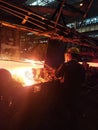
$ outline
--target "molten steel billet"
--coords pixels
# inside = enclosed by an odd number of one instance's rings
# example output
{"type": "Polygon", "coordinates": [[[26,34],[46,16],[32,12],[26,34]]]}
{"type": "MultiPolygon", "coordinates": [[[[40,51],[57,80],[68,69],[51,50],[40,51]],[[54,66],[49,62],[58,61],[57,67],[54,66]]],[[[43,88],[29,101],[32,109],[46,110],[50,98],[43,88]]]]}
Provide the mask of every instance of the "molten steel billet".
{"type": "Polygon", "coordinates": [[[39,70],[43,68],[44,67],[44,63],[39,61],[32,61],[34,60],[30,61],[23,61],[25,62],[21,61],[22,62],[18,61],[4,60],[0,60],[0,68],[3,68],[9,70],[12,75],[14,79],[22,83],[23,86],[27,86],[35,84],[39,82],[38,80],[36,80],[35,81],[35,76],[36,78],[37,79],[38,75],[37,77],[38,74],[37,73],[39,73],[39,70]],[[36,76],[34,74],[34,68],[36,71],[36,76]]]}

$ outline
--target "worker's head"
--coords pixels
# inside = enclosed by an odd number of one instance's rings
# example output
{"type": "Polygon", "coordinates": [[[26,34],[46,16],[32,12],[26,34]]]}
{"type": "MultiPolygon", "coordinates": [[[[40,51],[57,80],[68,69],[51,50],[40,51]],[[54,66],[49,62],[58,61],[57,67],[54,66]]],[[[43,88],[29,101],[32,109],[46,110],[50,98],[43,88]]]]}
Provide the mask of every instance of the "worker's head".
{"type": "Polygon", "coordinates": [[[0,87],[4,87],[9,85],[9,84],[12,79],[11,73],[6,69],[2,68],[0,68],[0,87]]]}
{"type": "Polygon", "coordinates": [[[10,85],[9,85],[12,79],[11,73],[6,69],[2,68],[0,68],[0,93],[4,92],[5,90],[5,92],[9,90],[8,89],[10,85]]]}
{"type": "Polygon", "coordinates": [[[67,52],[65,54],[65,61],[69,61],[73,59],[77,59],[76,60],[79,58],[80,50],[76,47],[70,47],[72,48],[68,48],[67,52]]]}
{"type": "Polygon", "coordinates": [[[1,68],[0,69],[0,82],[7,82],[12,78],[11,74],[7,69],[1,68]]]}

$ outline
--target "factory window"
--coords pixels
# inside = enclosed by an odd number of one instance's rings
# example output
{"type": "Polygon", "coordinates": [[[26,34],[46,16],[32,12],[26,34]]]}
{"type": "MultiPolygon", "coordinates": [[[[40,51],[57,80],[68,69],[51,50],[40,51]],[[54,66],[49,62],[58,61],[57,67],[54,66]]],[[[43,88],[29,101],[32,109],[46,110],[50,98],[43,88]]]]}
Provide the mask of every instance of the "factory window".
{"type": "Polygon", "coordinates": [[[35,2],[30,3],[31,6],[40,5],[38,6],[43,6],[47,5],[47,4],[52,2],[56,0],[42,0],[44,1],[40,0],[36,0],[35,2]]]}

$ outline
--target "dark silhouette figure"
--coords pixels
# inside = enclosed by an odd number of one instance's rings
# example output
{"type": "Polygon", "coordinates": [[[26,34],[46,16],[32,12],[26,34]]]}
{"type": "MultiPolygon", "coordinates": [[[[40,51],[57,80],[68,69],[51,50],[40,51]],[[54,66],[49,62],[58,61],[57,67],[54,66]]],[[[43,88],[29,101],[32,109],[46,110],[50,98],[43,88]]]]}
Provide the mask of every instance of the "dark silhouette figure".
{"type": "Polygon", "coordinates": [[[80,95],[83,84],[85,80],[85,71],[84,67],[80,64],[78,63],[79,53],[79,49],[74,47],[70,48],[69,48],[65,54],[65,63],[62,65],[60,67],[57,71],[56,74],[57,77],[61,77],[62,80],[63,78],[63,86],[65,89],[64,93],[65,93],[66,97],[65,95],[66,100],[67,98],[66,102],[66,106],[68,107],[70,115],[69,125],[69,129],[73,129],[77,130],[78,128],[77,123],[78,125],[78,121],[79,103],[80,95]]]}
{"type": "Polygon", "coordinates": [[[16,112],[17,112],[19,103],[19,99],[21,101],[20,95],[21,91],[20,93],[21,87],[22,87],[20,83],[16,82],[12,77],[10,72],[8,70],[1,68],[0,71],[0,130],[10,130],[12,129],[13,117],[16,112]]]}

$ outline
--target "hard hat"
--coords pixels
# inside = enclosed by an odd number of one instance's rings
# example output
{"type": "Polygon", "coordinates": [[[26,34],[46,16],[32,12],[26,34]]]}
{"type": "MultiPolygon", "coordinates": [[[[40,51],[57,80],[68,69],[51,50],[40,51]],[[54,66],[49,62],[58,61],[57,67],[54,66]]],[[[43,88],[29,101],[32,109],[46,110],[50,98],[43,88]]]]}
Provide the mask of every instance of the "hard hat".
{"type": "Polygon", "coordinates": [[[68,48],[67,53],[78,54],[80,54],[80,52],[79,48],[75,47],[70,47],[72,48],[68,48]]]}

